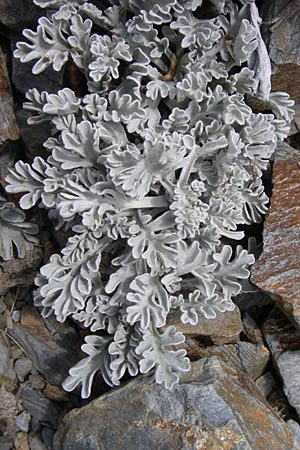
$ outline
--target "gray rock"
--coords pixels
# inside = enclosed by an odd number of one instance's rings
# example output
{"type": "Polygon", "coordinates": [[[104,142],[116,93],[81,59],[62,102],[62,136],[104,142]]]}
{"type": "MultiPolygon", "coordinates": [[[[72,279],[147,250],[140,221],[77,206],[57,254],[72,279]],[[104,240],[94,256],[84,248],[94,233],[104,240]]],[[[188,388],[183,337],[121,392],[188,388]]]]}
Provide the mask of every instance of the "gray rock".
{"type": "Polygon", "coordinates": [[[272,373],[271,372],[267,372],[264,374],[256,380],[256,384],[266,398],[267,398],[272,391],[276,384],[276,381],[272,373]]]}
{"type": "Polygon", "coordinates": [[[278,309],[274,309],[269,315],[262,328],[264,336],[272,354],[274,364],[279,374],[283,381],[283,390],[289,402],[295,409],[300,417],[300,379],[299,375],[300,371],[300,350],[299,346],[300,338],[300,333],[278,309]]]}
{"type": "Polygon", "coordinates": [[[152,376],[139,377],[118,389],[112,391],[91,402],[87,406],[72,411],[65,416],[55,437],[54,444],[55,450],[129,450],[195,450],[200,448],[246,450],[292,450],[292,437],[288,427],[271,409],[255,385],[246,375],[234,370],[214,357],[202,359],[194,363],[191,371],[181,378],[181,382],[171,390],[167,390],[162,386],[154,383],[152,376]]]}
{"type": "Polygon", "coordinates": [[[18,415],[15,420],[15,424],[18,429],[24,432],[28,432],[29,431],[30,423],[30,417],[29,413],[25,410],[18,414],[18,415]]]}
{"type": "Polygon", "coordinates": [[[16,378],[15,375],[13,368],[13,361],[10,357],[9,344],[5,342],[5,341],[1,334],[0,335],[0,375],[3,375],[14,380],[16,378]]]}
{"type": "MultiPolygon", "coordinates": [[[[20,132],[16,122],[16,119],[14,113],[14,103],[12,95],[10,83],[7,71],[5,58],[0,46],[0,145],[1,145],[8,140],[17,140],[20,136],[20,132]]],[[[1,8],[0,4],[0,10],[2,14],[1,8]]]]}
{"type": "Polygon", "coordinates": [[[51,427],[57,427],[58,421],[59,416],[61,411],[59,407],[55,403],[50,400],[45,398],[41,393],[26,386],[22,386],[19,391],[18,394],[24,406],[31,416],[38,420],[42,424],[47,425],[51,427]]]}
{"type": "Polygon", "coordinates": [[[10,28],[14,28],[22,29],[29,26],[34,25],[37,20],[39,16],[43,14],[43,11],[35,5],[32,0],[0,0],[0,12],[1,10],[0,22],[10,28]]]}
{"type": "Polygon", "coordinates": [[[300,425],[295,421],[291,419],[287,421],[287,425],[288,425],[290,430],[292,434],[293,440],[293,446],[294,446],[293,450],[298,450],[300,447],[300,425]]]}
{"type": "Polygon", "coordinates": [[[17,359],[15,362],[14,369],[19,380],[19,381],[23,382],[27,376],[28,376],[32,369],[32,362],[28,357],[24,357],[24,358],[17,359]]]}
{"type": "MultiPolygon", "coordinates": [[[[23,307],[21,317],[21,324],[13,323],[13,327],[9,331],[13,337],[25,350],[27,354],[40,374],[51,384],[60,386],[63,380],[67,377],[69,369],[77,362],[79,358],[76,348],[66,345],[60,340],[58,334],[55,339],[52,334],[46,327],[43,320],[39,314],[36,308],[30,307],[23,307]]],[[[79,348],[80,340],[78,337],[77,344],[77,348],[79,348]]]]}
{"type": "MultiPolygon", "coordinates": [[[[196,354],[196,359],[207,357],[212,356],[216,356],[223,361],[232,367],[237,369],[242,372],[245,372],[251,379],[256,380],[265,370],[270,358],[270,353],[264,345],[258,344],[253,344],[249,342],[240,341],[236,343],[217,346],[211,346],[203,347],[199,346],[196,354]]],[[[195,359],[191,354],[191,360],[195,359]]],[[[189,348],[186,348],[188,353],[189,355],[189,348]]],[[[193,352],[194,348],[192,348],[193,352]]]]}
{"type": "Polygon", "coordinates": [[[185,324],[182,323],[180,317],[180,313],[176,312],[173,312],[168,316],[167,325],[174,325],[178,331],[181,331],[186,337],[197,337],[197,339],[201,339],[208,340],[215,344],[222,344],[237,341],[243,328],[239,309],[237,307],[232,311],[218,312],[215,318],[207,320],[202,314],[198,314],[198,321],[197,325],[185,324]]]}
{"type": "Polygon", "coordinates": [[[42,441],[38,434],[34,433],[30,433],[28,438],[29,442],[30,450],[47,450],[47,448],[43,442],[42,441]]]}

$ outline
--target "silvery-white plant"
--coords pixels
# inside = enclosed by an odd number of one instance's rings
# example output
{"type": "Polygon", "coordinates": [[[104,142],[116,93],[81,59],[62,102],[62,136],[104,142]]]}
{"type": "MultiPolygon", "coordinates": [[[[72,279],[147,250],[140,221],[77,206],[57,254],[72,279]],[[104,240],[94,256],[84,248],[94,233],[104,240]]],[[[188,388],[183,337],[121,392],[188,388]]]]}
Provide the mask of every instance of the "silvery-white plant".
{"type": "Polygon", "coordinates": [[[179,312],[183,324],[197,325],[199,314],[213,320],[217,313],[235,309],[232,297],[240,293],[242,280],[247,279],[255,257],[240,245],[234,247],[224,243],[224,239],[241,240],[244,234],[240,227],[259,221],[267,210],[268,200],[261,179],[277,143],[287,137],[293,104],[286,93],[270,93],[270,63],[259,29],[260,20],[253,0],[115,0],[91,3],[81,0],[34,0],[35,4],[47,9],[47,15],[39,19],[36,32],[26,29],[23,33],[27,41],[18,43],[14,56],[24,62],[35,61],[32,72],[37,75],[49,66],[58,71],[71,60],[86,77],[87,93],[80,97],[67,86],[54,94],[30,89],[24,107],[32,112],[29,123],[51,122],[54,134],[43,144],[50,153],[47,161],[37,156],[30,165],[19,160],[7,178],[9,192],[25,192],[19,203],[26,210],[37,204],[46,209],[59,226],[69,227],[73,232],[61,254],[54,254],[36,277],[35,303],[46,317],[53,313],[61,323],[69,316],[95,333],[87,337],[82,349],[88,355],[71,369],[63,388],[70,390],[81,384],[83,397],[89,397],[94,376],[99,370],[108,385],[118,385],[125,372],[134,375],[155,369],[155,380],[170,389],[178,380],[178,373],[189,371],[190,363],[182,344],[185,336],[167,321],[173,311],[179,312]],[[260,112],[251,107],[259,99],[265,110],[260,112]],[[210,18],[202,18],[209,5],[210,18]]]}

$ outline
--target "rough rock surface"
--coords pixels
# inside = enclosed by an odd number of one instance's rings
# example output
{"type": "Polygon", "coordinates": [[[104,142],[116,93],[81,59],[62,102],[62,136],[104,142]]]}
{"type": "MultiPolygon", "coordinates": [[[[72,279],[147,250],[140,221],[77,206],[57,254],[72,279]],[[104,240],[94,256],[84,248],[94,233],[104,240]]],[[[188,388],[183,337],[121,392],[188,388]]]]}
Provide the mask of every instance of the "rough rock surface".
{"type": "Polygon", "coordinates": [[[270,2],[265,2],[262,10],[264,23],[268,25],[266,35],[268,38],[269,55],[273,65],[272,90],[277,91],[285,91],[289,92],[293,99],[300,101],[300,94],[298,86],[298,80],[300,73],[300,60],[298,30],[300,25],[300,3],[296,0],[277,0],[270,2]]]}
{"type": "Polygon", "coordinates": [[[5,291],[12,287],[19,285],[28,285],[32,283],[35,276],[38,270],[41,265],[43,258],[43,251],[37,247],[33,250],[27,252],[25,258],[21,259],[14,259],[6,261],[0,261],[0,290],[5,291]]]}
{"type": "Polygon", "coordinates": [[[278,309],[274,309],[270,314],[263,326],[263,330],[264,336],[272,354],[273,360],[279,374],[283,381],[283,390],[289,402],[295,409],[300,417],[300,333],[278,309]]]}
{"type": "MultiPolygon", "coordinates": [[[[19,129],[17,125],[14,113],[13,100],[11,92],[11,88],[9,78],[7,73],[6,64],[4,56],[0,46],[0,145],[9,140],[15,140],[19,138],[20,134],[19,129]]],[[[2,13],[0,4],[0,6],[1,15],[2,13]]]]}
{"type": "Polygon", "coordinates": [[[255,380],[263,374],[268,364],[270,358],[270,354],[268,350],[265,346],[259,344],[257,345],[247,342],[240,341],[236,343],[218,346],[211,346],[203,348],[199,347],[198,350],[198,358],[213,356],[217,356],[221,360],[225,362],[232,367],[236,368],[241,371],[246,373],[251,379],[255,380]]]}
{"type": "Polygon", "coordinates": [[[26,26],[30,26],[36,22],[41,13],[41,9],[34,5],[33,0],[0,0],[0,9],[1,13],[0,18],[0,22],[6,26],[10,28],[23,28],[26,26]]]}
{"type": "Polygon", "coordinates": [[[288,317],[300,328],[300,242],[299,238],[300,224],[300,183],[299,179],[300,157],[294,157],[286,160],[277,160],[274,165],[273,172],[273,179],[274,185],[269,212],[265,221],[263,234],[264,246],[263,252],[252,268],[251,281],[262,289],[268,292],[288,317]]]}
{"type": "Polygon", "coordinates": [[[253,382],[246,376],[222,363],[215,357],[201,359],[194,364],[190,373],[183,377],[180,384],[176,386],[170,391],[154,383],[152,377],[139,377],[122,387],[102,396],[81,409],[73,410],[65,416],[55,437],[55,450],[61,450],[124,450],[129,448],[133,450],[195,450],[201,448],[231,450],[289,450],[293,448],[291,435],[287,425],[279,418],[267,404],[253,382]]]}
{"type": "Polygon", "coordinates": [[[232,342],[238,340],[240,334],[243,328],[243,326],[239,309],[237,307],[232,311],[227,311],[223,313],[217,313],[216,318],[208,320],[202,315],[198,315],[198,325],[183,324],[180,319],[180,313],[173,313],[169,316],[167,325],[175,325],[177,330],[181,331],[185,336],[190,337],[197,336],[197,338],[210,341],[217,345],[232,342]]]}
{"type": "Polygon", "coordinates": [[[31,359],[35,367],[45,378],[48,382],[54,385],[60,385],[68,374],[68,370],[78,361],[79,356],[72,346],[67,347],[57,333],[55,337],[47,328],[43,320],[35,307],[23,307],[21,318],[21,323],[13,323],[12,327],[9,331],[10,335],[25,349],[26,353],[31,359]]]}

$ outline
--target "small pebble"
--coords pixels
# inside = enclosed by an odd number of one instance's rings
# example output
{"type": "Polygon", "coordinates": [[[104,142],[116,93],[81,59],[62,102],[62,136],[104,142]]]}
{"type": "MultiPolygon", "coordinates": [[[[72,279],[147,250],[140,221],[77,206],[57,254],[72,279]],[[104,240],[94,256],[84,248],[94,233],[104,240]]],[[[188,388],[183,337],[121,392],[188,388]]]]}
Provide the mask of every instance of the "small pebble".
{"type": "Polygon", "coordinates": [[[25,410],[18,414],[15,420],[15,424],[19,429],[20,430],[24,432],[28,432],[30,427],[30,414],[25,410]]]}
{"type": "Polygon", "coordinates": [[[27,357],[16,359],[14,369],[18,378],[21,382],[23,382],[27,376],[28,376],[32,369],[32,361],[27,357]]]}
{"type": "Polygon", "coordinates": [[[19,322],[20,320],[21,315],[21,311],[19,310],[14,310],[11,315],[13,321],[15,322],[19,322]]]}
{"type": "Polygon", "coordinates": [[[32,374],[29,376],[29,380],[32,388],[36,390],[41,390],[45,387],[45,383],[46,384],[44,379],[41,375],[37,374],[32,374]]]}

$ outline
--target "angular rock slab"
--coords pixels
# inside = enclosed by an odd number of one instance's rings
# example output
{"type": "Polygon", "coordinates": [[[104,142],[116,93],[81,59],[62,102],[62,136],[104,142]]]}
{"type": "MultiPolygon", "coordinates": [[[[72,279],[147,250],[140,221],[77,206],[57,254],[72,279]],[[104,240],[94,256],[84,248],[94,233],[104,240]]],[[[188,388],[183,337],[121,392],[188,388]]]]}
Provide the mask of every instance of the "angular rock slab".
{"type": "Polygon", "coordinates": [[[120,388],[102,396],[81,409],[73,410],[64,417],[54,440],[56,450],[138,450],[184,450],[211,449],[236,450],[293,450],[292,437],[288,427],[272,410],[259,392],[254,383],[246,376],[222,363],[215,357],[201,359],[193,364],[192,370],[181,379],[181,383],[168,391],[160,385],[155,384],[152,377],[139,377],[120,388]]]}
{"type": "Polygon", "coordinates": [[[274,309],[269,315],[263,326],[263,333],[273,358],[274,364],[283,382],[283,390],[288,400],[290,405],[294,407],[300,418],[300,331],[296,329],[278,309],[274,309]]]}
{"type": "Polygon", "coordinates": [[[13,99],[9,80],[4,56],[0,47],[0,145],[9,140],[15,140],[19,139],[20,135],[19,129],[16,123],[13,106],[13,99]]]}
{"type": "Polygon", "coordinates": [[[262,13],[264,23],[270,24],[267,28],[268,32],[268,47],[270,59],[273,64],[272,89],[275,91],[284,91],[290,93],[293,99],[300,100],[300,93],[298,84],[298,80],[300,73],[299,37],[298,32],[300,24],[300,6],[298,0],[272,0],[274,1],[264,2],[262,13]]]}
{"type": "Polygon", "coordinates": [[[219,345],[236,341],[239,339],[239,336],[243,329],[239,308],[235,307],[234,311],[217,312],[216,317],[212,319],[206,319],[202,314],[198,314],[198,325],[184,324],[181,321],[179,312],[172,312],[168,318],[167,325],[174,325],[178,331],[180,331],[187,337],[196,337],[213,343],[219,345]]]}
{"type": "Polygon", "coordinates": [[[251,282],[270,294],[272,298],[296,326],[300,327],[300,179],[299,175],[300,163],[300,157],[294,157],[287,160],[277,160],[274,165],[273,172],[273,179],[274,185],[269,212],[265,221],[263,236],[264,248],[263,252],[252,268],[251,273],[251,282]]]}

